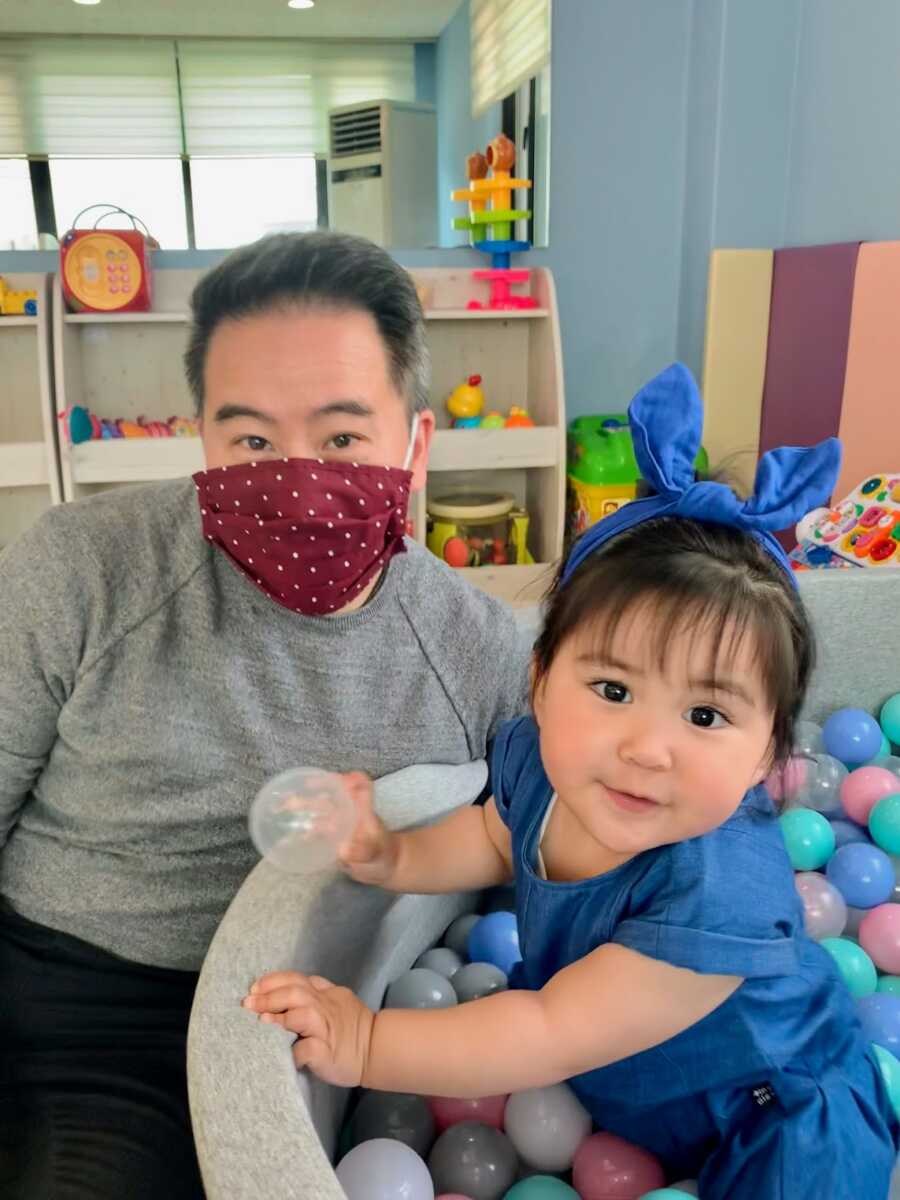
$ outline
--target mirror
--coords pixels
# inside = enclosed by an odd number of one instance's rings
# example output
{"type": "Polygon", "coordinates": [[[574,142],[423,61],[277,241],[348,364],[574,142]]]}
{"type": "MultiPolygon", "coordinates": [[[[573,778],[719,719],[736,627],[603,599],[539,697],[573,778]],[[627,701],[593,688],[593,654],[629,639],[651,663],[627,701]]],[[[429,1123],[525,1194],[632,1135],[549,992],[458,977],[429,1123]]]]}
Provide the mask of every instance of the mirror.
{"type": "Polygon", "coordinates": [[[450,194],[472,191],[466,165],[502,132],[516,147],[511,177],[531,180],[531,188],[507,192],[512,211],[529,214],[507,222],[508,237],[546,247],[549,221],[550,85],[548,0],[316,0],[308,9],[280,0],[249,7],[244,0],[197,0],[173,7],[123,0],[59,5],[59,0],[4,0],[0,37],[0,88],[21,110],[0,140],[0,179],[9,202],[0,216],[0,249],[33,248],[63,235],[80,209],[107,199],[142,218],[164,249],[223,249],[274,231],[328,227],[361,234],[393,249],[463,248],[484,229],[468,225],[478,205],[450,194]],[[546,50],[531,78],[496,64],[516,51],[520,29],[545,29],[546,50]],[[472,22],[487,64],[479,75],[481,114],[473,118],[472,22]],[[512,92],[496,95],[499,78],[509,78],[512,92]]]}

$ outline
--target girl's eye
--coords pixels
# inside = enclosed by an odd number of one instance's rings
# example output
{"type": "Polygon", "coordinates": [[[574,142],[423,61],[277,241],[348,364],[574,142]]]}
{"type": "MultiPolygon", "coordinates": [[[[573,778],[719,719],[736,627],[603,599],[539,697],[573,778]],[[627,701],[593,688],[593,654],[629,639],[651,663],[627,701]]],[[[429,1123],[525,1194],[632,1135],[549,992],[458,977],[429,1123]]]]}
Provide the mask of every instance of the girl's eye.
{"type": "Polygon", "coordinates": [[[356,435],[348,433],[341,433],[328,440],[326,446],[336,449],[342,450],[350,447],[354,442],[359,440],[356,435]]]}
{"type": "Polygon", "coordinates": [[[617,704],[628,703],[631,699],[631,695],[628,689],[622,684],[612,681],[599,681],[592,685],[596,693],[605,700],[611,703],[617,704]]]}
{"type": "Polygon", "coordinates": [[[269,449],[273,449],[270,442],[266,438],[256,435],[250,435],[240,439],[240,444],[243,444],[246,448],[252,452],[262,453],[269,449]]]}
{"type": "Polygon", "coordinates": [[[722,728],[728,724],[727,718],[719,711],[709,706],[694,706],[686,713],[686,719],[694,726],[700,728],[722,728]]]}

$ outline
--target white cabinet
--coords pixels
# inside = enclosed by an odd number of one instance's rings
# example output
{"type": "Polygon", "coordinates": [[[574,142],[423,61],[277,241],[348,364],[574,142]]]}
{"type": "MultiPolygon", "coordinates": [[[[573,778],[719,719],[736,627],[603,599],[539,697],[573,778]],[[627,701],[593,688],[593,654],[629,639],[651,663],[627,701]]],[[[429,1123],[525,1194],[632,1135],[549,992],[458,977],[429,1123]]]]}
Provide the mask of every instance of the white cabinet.
{"type": "Polygon", "coordinates": [[[49,277],[43,274],[5,273],[4,280],[12,290],[36,290],[38,294],[38,312],[36,316],[0,316],[0,549],[35,521],[44,510],[61,499],[57,434],[53,405],[51,370],[49,277]]]}
{"type": "MultiPolygon", "coordinates": [[[[469,298],[487,298],[487,284],[473,281],[470,270],[435,268],[411,272],[427,300],[426,318],[433,373],[432,398],[438,426],[431,453],[427,494],[492,490],[509,493],[528,511],[531,523],[529,545],[535,565],[486,567],[465,571],[473,583],[510,600],[533,600],[540,592],[562,550],[565,494],[565,416],[559,329],[553,279],[547,268],[532,270],[531,289],[537,308],[505,312],[466,309],[469,298]],[[507,412],[513,404],[525,408],[536,423],[535,428],[451,430],[445,402],[450,392],[473,372],[482,376],[487,408],[507,412]]],[[[154,274],[154,312],[126,314],[66,314],[58,282],[54,286],[53,313],[56,409],[61,414],[73,405],[84,405],[98,416],[159,419],[194,414],[183,370],[190,293],[201,271],[165,269],[154,274]]],[[[71,500],[103,487],[188,475],[204,466],[200,438],[101,439],[70,447],[63,436],[60,455],[64,499],[71,500]]],[[[426,493],[412,498],[415,537],[424,542],[426,530],[426,493]]]]}

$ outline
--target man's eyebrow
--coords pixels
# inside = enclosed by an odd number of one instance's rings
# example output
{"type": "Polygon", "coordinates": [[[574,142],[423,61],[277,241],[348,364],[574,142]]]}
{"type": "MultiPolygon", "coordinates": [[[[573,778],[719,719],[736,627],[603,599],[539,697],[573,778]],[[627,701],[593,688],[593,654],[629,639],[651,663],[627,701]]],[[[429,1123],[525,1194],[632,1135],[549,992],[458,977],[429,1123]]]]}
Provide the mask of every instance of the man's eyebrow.
{"type": "Polygon", "coordinates": [[[353,398],[345,398],[331,401],[313,410],[308,419],[315,420],[334,415],[345,415],[365,418],[374,416],[374,410],[371,405],[359,399],[353,398]]]}
{"type": "Polygon", "coordinates": [[[250,406],[241,404],[229,403],[221,406],[214,414],[214,420],[217,424],[238,418],[251,418],[272,425],[277,423],[273,416],[250,406]]]}

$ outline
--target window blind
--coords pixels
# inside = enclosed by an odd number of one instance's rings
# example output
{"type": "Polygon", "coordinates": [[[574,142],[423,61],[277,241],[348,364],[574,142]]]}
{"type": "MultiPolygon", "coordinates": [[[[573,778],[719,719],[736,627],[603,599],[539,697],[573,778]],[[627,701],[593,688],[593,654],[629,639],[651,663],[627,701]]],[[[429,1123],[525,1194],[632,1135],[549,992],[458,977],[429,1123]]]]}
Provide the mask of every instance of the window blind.
{"type": "Polygon", "coordinates": [[[297,155],[327,152],[327,113],[330,107],[381,99],[412,101],[415,97],[414,46],[410,43],[368,43],[280,40],[246,40],[90,38],[0,38],[0,156],[146,157],[190,154],[200,156],[297,155]]]}
{"type": "Polygon", "coordinates": [[[501,101],[550,62],[551,26],[550,0],[471,0],[470,15],[471,60],[470,64],[472,117],[477,118],[492,105],[501,101]]]}
{"type": "Polygon", "coordinates": [[[362,101],[386,99],[411,102],[415,96],[414,50],[412,44],[381,44],[280,41],[229,42],[179,40],[178,48],[186,153],[197,156],[218,156],[324,154],[328,145],[327,114],[330,108],[362,101]]]}
{"type": "Polygon", "coordinates": [[[0,155],[112,157],[178,156],[182,150],[176,67],[173,42],[122,38],[62,38],[0,38],[0,155]]]}

